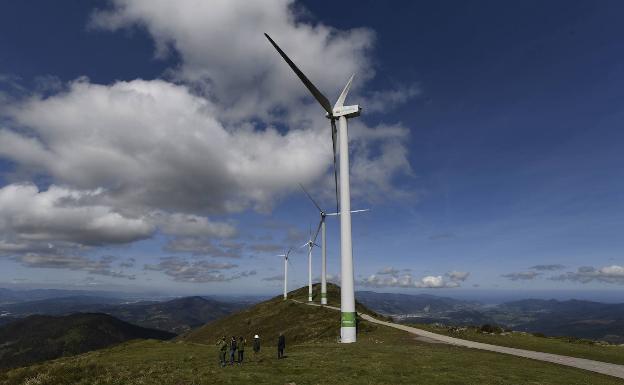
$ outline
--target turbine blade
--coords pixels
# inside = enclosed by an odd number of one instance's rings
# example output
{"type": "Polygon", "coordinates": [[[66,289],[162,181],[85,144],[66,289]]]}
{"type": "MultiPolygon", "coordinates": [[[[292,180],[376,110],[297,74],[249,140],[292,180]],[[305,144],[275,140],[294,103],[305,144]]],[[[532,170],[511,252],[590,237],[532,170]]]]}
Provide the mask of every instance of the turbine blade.
{"type": "Polygon", "coordinates": [[[338,184],[337,166],[336,159],[336,127],[335,120],[331,119],[332,140],[333,150],[333,158],[334,174],[335,184],[336,206],[336,212],[339,212],[339,209],[338,184]]]}
{"type": "MultiPolygon", "coordinates": [[[[369,209],[357,209],[359,210],[355,210],[349,211],[352,213],[365,212],[372,211],[369,209]]],[[[334,213],[327,213],[324,215],[329,216],[336,216],[340,215],[340,212],[336,212],[334,213]]]]}
{"type": "Polygon", "coordinates": [[[344,102],[348,93],[353,79],[355,75],[354,73],[350,78],[348,82],[337,100],[334,106],[334,110],[335,109],[344,105],[344,102]]]}
{"type": "Polygon", "coordinates": [[[323,211],[319,205],[317,203],[311,196],[304,187],[301,183],[299,185],[303,191],[306,195],[320,212],[324,212],[323,211]]]}
{"type": "Polygon", "coordinates": [[[301,248],[308,246],[309,242],[304,243],[302,246],[298,247],[301,248]]]}
{"type": "Polygon", "coordinates": [[[314,245],[315,243],[317,238],[320,231],[323,220],[321,218],[321,220],[318,225],[313,239],[312,241],[314,245]]]}
{"type": "Polygon", "coordinates": [[[313,84],[299,69],[285,53],[281,49],[273,40],[269,35],[265,33],[266,37],[278,52],[291,68],[308,89],[314,97],[330,116],[332,115],[332,109],[329,101],[313,84]]]}

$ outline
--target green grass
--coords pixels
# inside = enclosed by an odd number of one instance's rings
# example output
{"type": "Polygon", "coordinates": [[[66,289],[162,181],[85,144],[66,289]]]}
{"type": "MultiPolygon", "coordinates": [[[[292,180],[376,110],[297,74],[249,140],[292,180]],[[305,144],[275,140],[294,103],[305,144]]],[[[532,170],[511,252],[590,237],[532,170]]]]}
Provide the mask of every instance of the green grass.
{"type": "Polygon", "coordinates": [[[275,359],[275,346],[264,345],[259,356],[254,358],[251,351],[247,352],[247,362],[241,366],[218,367],[217,348],[213,346],[186,342],[163,342],[151,340],[126,343],[116,347],[18,369],[0,375],[0,383],[8,385],[99,385],[110,384],[139,385],[268,384],[351,384],[527,384],[595,385],[622,384],[621,380],[566,367],[503,355],[438,344],[417,343],[406,333],[386,328],[381,328],[361,339],[356,344],[344,345],[328,342],[307,343],[287,347],[285,360],[275,359]]]}
{"type": "Polygon", "coordinates": [[[578,342],[570,341],[560,338],[549,337],[547,338],[534,336],[530,334],[516,332],[504,335],[488,334],[480,333],[472,327],[458,333],[453,333],[446,327],[438,327],[433,325],[417,324],[408,324],[411,326],[425,330],[458,338],[479,342],[503,346],[530,350],[564,355],[618,364],[624,364],[624,346],[612,345],[589,344],[586,342],[578,342]]]}

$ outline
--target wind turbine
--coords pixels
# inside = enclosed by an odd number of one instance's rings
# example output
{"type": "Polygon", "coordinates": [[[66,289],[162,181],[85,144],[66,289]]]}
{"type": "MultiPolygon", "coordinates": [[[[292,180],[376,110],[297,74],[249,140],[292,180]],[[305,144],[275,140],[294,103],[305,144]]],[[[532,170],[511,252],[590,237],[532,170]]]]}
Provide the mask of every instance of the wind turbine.
{"type": "Polygon", "coordinates": [[[289,254],[291,253],[292,249],[293,248],[289,248],[287,252],[284,254],[277,255],[277,256],[282,257],[284,257],[284,286],[283,299],[286,300],[287,298],[287,289],[288,269],[288,262],[289,254]]]}
{"type": "Polygon", "coordinates": [[[315,246],[319,246],[315,243],[318,233],[318,229],[313,241],[312,236],[311,230],[310,228],[309,236],[309,240],[300,247],[302,248],[308,246],[308,273],[309,289],[309,293],[308,302],[312,302],[312,248],[315,246]]]}
{"type": "Polygon", "coordinates": [[[356,320],[352,247],[349,168],[348,135],[347,119],[356,117],[360,115],[361,109],[358,105],[344,106],[344,102],[349,91],[354,75],[352,75],[332,108],[329,101],[308,79],[272,39],[269,35],[265,33],[266,37],[303,83],[327,113],[325,117],[330,118],[332,137],[334,164],[334,174],[336,186],[337,211],[338,213],[338,189],[336,163],[336,119],[339,123],[340,167],[340,185],[341,251],[341,343],[347,343],[356,342],[356,320]]]}
{"type": "MultiPolygon", "coordinates": [[[[319,231],[321,231],[321,249],[322,253],[321,266],[321,305],[327,305],[327,295],[326,250],[326,227],[325,220],[327,216],[335,216],[340,214],[338,212],[332,213],[328,213],[323,210],[307,191],[301,183],[300,186],[303,191],[316,208],[319,210],[320,218],[319,224],[312,242],[317,246],[316,241],[319,231]]],[[[369,209],[362,209],[358,210],[351,210],[351,213],[364,212],[369,211],[369,209]]],[[[310,290],[311,292],[311,285],[310,290]]]]}

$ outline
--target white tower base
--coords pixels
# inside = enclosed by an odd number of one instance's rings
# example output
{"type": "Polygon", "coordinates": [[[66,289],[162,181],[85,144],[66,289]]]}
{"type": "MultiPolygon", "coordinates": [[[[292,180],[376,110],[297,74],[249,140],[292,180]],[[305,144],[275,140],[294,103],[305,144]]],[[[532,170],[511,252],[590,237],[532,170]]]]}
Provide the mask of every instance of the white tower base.
{"type": "Polygon", "coordinates": [[[356,341],[356,327],[341,327],[341,343],[355,343],[356,341]]]}

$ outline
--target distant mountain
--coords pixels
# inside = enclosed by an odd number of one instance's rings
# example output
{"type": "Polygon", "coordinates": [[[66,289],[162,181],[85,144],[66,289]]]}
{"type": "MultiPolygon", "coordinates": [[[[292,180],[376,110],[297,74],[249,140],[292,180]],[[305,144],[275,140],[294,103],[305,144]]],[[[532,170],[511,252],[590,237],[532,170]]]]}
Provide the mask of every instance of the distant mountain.
{"type": "Polygon", "coordinates": [[[22,317],[35,314],[64,315],[79,312],[96,312],[108,314],[120,319],[140,326],[164,330],[179,334],[231,313],[247,305],[236,303],[226,303],[201,297],[184,297],[164,302],[146,301],[131,303],[122,303],[125,301],[116,298],[85,296],[70,296],[72,297],[54,298],[0,306],[0,314],[4,313],[12,317],[22,317]]]}
{"type": "Polygon", "coordinates": [[[508,302],[493,306],[484,306],[478,302],[461,300],[422,294],[418,295],[383,293],[362,291],[356,293],[356,299],[368,307],[383,314],[392,316],[396,321],[408,323],[441,323],[449,325],[472,325],[495,324],[519,331],[536,332],[551,336],[566,336],[607,341],[617,343],[624,343],[624,304],[610,304],[590,301],[576,300],[560,301],[556,300],[528,299],[508,302]]]}
{"type": "Polygon", "coordinates": [[[538,332],[553,336],[573,336],[581,338],[595,339],[619,343],[624,343],[624,304],[608,304],[590,301],[574,300],[563,301],[528,299],[527,300],[515,301],[502,304],[491,310],[494,318],[505,317],[507,324],[513,325],[514,329],[524,331],[538,332]]]}
{"type": "Polygon", "coordinates": [[[81,296],[76,295],[57,298],[50,298],[32,301],[20,302],[4,305],[0,305],[0,311],[9,313],[14,316],[25,316],[37,314],[57,315],[74,313],[79,312],[97,312],[99,308],[105,305],[120,304],[124,302],[124,300],[116,298],[93,296],[81,296]]]}
{"type": "Polygon", "coordinates": [[[73,290],[51,289],[39,289],[17,290],[4,288],[0,288],[0,305],[29,301],[34,301],[54,298],[78,296],[82,296],[114,298],[125,298],[128,294],[121,293],[101,291],[73,290]]]}
{"type": "Polygon", "coordinates": [[[172,338],[174,334],[164,331],[144,328],[127,323],[105,314],[84,313],[58,317],[37,315],[27,317],[0,327],[0,368],[7,368],[27,365],[37,362],[64,356],[68,356],[106,347],[133,339],[157,339],[164,340],[172,338]]]}
{"type": "Polygon", "coordinates": [[[103,307],[101,311],[119,318],[142,326],[155,328],[169,331],[179,334],[230,314],[244,306],[237,303],[230,304],[201,297],[196,296],[194,297],[184,297],[164,302],[144,304],[131,304],[103,307]]]}
{"type": "Polygon", "coordinates": [[[376,311],[384,314],[393,315],[419,313],[437,314],[438,313],[468,309],[472,309],[476,307],[481,307],[480,303],[472,301],[465,301],[456,299],[425,294],[411,295],[407,294],[387,293],[380,293],[369,291],[358,291],[356,294],[356,299],[366,306],[376,311]]]}

